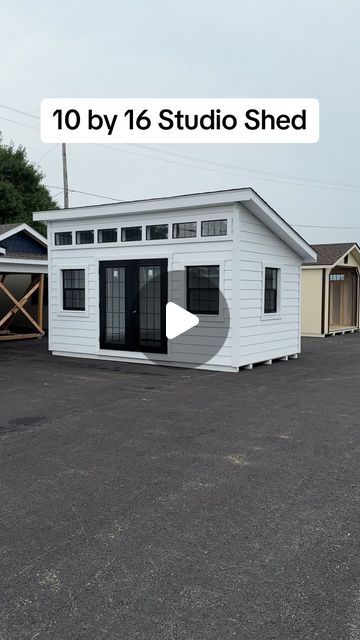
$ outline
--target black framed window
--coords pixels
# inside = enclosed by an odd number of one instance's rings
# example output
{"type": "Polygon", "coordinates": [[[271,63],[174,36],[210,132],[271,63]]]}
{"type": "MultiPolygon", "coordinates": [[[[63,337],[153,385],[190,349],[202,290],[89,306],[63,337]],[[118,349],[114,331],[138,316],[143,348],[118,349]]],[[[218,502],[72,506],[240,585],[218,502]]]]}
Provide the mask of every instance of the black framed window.
{"type": "Polygon", "coordinates": [[[168,237],[168,224],[159,224],[157,225],[150,225],[146,227],[146,239],[149,240],[158,240],[167,239],[168,237]]]}
{"type": "Polygon", "coordinates": [[[77,231],[76,234],[76,244],[93,244],[94,242],[94,231],[92,230],[86,230],[82,231],[77,231]]]}
{"type": "Polygon", "coordinates": [[[67,245],[71,245],[72,243],[72,234],[71,230],[66,232],[56,232],[55,235],[55,245],[58,246],[67,245]]]}
{"type": "Polygon", "coordinates": [[[63,310],[74,310],[78,311],[85,310],[85,269],[67,269],[62,271],[63,283],[63,310]]]}
{"type": "Polygon", "coordinates": [[[203,221],[201,224],[201,233],[202,237],[216,236],[220,236],[227,235],[227,219],[220,220],[203,221]]]}
{"type": "Polygon", "coordinates": [[[279,275],[279,269],[275,268],[265,267],[265,277],[264,300],[264,313],[276,313],[278,310],[278,297],[279,275]]]}
{"type": "Polygon", "coordinates": [[[191,313],[200,314],[204,314],[219,315],[219,265],[211,265],[209,266],[191,266],[187,267],[187,308],[191,313]]]}
{"type": "Polygon", "coordinates": [[[140,226],[137,226],[133,227],[126,227],[121,229],[121,238],[122,242],[137,241],[141,241],[142,239],[142,227],[140,226]]]}
{"type": "Polygon", "coordinates": [[[172,238],[181,238],[196,237],[197,227],[197,222],[184,222],[182,223],[174,223],[172,229],[172,238]]]}
{"type": "Polygon", "coordinates": [[[115,228],[111,228],[107,229],[102,229],[98,230],[98,243],[106,243],[117,242],[117,229],[115,228]]]}

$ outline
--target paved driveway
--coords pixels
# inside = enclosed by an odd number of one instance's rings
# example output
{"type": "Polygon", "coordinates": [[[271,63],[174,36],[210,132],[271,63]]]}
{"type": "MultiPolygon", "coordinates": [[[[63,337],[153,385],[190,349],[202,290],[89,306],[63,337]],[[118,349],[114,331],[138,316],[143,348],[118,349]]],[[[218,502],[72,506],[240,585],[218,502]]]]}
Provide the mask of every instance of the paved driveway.
{"type": "Polygon", "coordinates": [[[358,640],[360,636],[360,411],[360,334],[305,341],[302,359],[232,374],[54,358],[47,354],[45,343],[0,344],[0,433],[1,437],[0,490],[0,640],[226,640],[230,638],[245,640],[358,640]]]}

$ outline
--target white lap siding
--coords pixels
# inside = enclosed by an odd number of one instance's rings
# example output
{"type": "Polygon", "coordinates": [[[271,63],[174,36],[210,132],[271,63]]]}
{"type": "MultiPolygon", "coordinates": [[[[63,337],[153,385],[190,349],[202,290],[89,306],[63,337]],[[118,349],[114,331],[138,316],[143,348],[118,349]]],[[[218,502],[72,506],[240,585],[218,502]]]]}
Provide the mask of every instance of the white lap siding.
{"type": "Polygon", "coordinates": [[[50,328],[49,335],[49,349],[55,351],[67,351],[71,353],[77,353],[92,354],[98,347],[98,313],[99,309],[98,288],[98,270],[97,261],[89,250],[82,251],[80,256],[69,249],[64,249],[54,253],[49,276],[51,284],[49,288],[49,309],[51,308],[49,319],[50,328]],[[85,269],[85,287],[86,307],[85,311],[63,311],[63,290],[62,271],[66,269],[85,269]]]}
{"type": "MultiPolygon", "coordinates": [[[[201,224],[198,211],[179,212],[176,217],[163,214],[154,220],[143,217],[107,219],[83,222],[51,223],[50,234],[60,230],[78,230],[107,228],[122,227],[167,222],[169,226],[169,241],[144,241],[140,243],[123,243],[119,240],[115,246],[93,244],[90,248],[77,245],[54,248],[51,254],[50,279],[51,279],[49,348],[55,353],[137,361],[150,360],[187,366],[198,362],[200,357],[204,363],[214,352],[214,345],[224,343],[224,328],[229,322],[222,318],[204,317],[195,333],[191,330],[173,341],[168,341],[168,353],[147,356],[140,352],[99,349],[99,261],[164,258],[168,259],[168,271],[175,276],[169,278],[169,300],[186,308],[186,267],[193,265],[220,265],[220,285],[230,312],[232,305],[232,224],[233,206],[211,208],[202,211],[202,219],[228,219],[229,237],[199,238],[194,241],[170,238],[172,222],[197,220],[201,224]],[[85,269],[86,308],[84,312],[62,310],[62,269],[85,269]]],[[[225,342],[217,354],[208,364],[209,368],[234,370],[232,343],[232,329],[230,321],[230,329],[225,342]]]]}
{"type": "Polygon", "coordinates": [[[220,241],[212,244],[212,250],[209,252],[209,243],[204,243],[196,252],[187,250],[175,252],[173,258],[173,268],[175,276],[173,282],[172,301],[186,308],[185,272],[186,266],[199,265],[220,265],[220,288],[225,299],[227,308],[221,309],[219,317],[201,315],[199,325],[193,329],[179,336],[172,344],[172,356],[174,361],[191,364],[197,362],[199,357],[204,361],[206,355],[214,354],[214,346],[221,346],[220,351],[207,363],[212,366],[233,368],[232,333],[232,320],[230,316],[232,305],[232,241],[220,241]]]}
{"type": "Polygon", "coordinates": [[[245,365],[294,354],[300,351],[299,333],[300,321],[300,271],[301,259],[290,249],[260,221],[240,206],[240,215],[238,240],[234,248],[238,256],[234,278],[234,284],[238,297],[237,303],[238,315],[237,325],[239,330],[238,340],[239,366],[245,365]],[[264,296],[264,270],[266,266],[280,268],[280,285],[279,289],[280,303],[279,315],[263,314],[264,296]]]}

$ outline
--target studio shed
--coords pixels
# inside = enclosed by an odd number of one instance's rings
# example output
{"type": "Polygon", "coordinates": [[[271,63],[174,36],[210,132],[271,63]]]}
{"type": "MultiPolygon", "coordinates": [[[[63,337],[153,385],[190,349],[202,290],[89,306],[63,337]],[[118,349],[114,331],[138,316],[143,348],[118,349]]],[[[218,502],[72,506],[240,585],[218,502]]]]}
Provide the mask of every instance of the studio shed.
{"type": "Polygon", "coordinates": [[[0,341],[43,337],[47,313],[44,295],[48,265],[47,258],[47,239],[25,223],[19,224],[6,224],[0,225],[0,341]]]}
{"type": "Polygon", "coordinates": [[[335,243],[333,244],[317,244],[312,247],[317,254],[317,261],[313,264],[304,264],[302,270],[302,336],[323,336],[336,333],[353,332],[359,329],[359,287],[360,249],[357,243],[335,243]]]}
{"type": "Polygon", "coordinates": [[[49,343],[52,354],[138,362],[148,362],[186,367],[193,366],[222,371],[237,371],[242,367],[281,358],[296,357],[300,350],[300,272],[303,261],[314,261],[316,253],[254,190],[248,188],[126,202],[35,213],[33,219],[48,223],[49,259],[49,343]],[[172,340],[166,338],[167,305],[169,301],[198,316],[200,324],[172,340]]]}

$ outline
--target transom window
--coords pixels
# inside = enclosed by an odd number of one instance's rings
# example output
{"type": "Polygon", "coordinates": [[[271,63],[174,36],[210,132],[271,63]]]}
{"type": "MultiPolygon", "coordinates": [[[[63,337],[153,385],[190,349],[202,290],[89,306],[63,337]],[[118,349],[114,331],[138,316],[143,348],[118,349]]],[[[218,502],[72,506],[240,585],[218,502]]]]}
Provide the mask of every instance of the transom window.
{"type": "Polygon", "coordinates": [[[63,281],[63,310],[74,310],[78,311],[85,310],[85,269],[67,269],[62,271],[63,281]]]}
{"type": "Polygon", "coordinates": [[[227,235],[227,222],[226,218],[221,220],[202,221],[201,226],[201,234],[203,237],[227,235]]]}
{"type": "Polygon", "coordinates": [[[184,222],[182,223],[177,223],[173,224],[172,231],[173,238],[181,238],[196,237],[197,227],[196,222],[184,222]]]}
{"type": "Polygon", "coordinates": [[[72,234],[71,230],[66,232],[56,232],[55,235],[55,244],[56,246],[65,245],[71,245],[72,243],[72,234]]]}
{"type": "Polygon", "coordinates": [[[76,231],[76,244],[93,244],[94,242],[94,231],[92,230],[83,230],[81,231],[76,231]]]}
{"type": "Polygon", "coordinates": [[[146,227],[146,239],[149,240],[158,240],[167,239],[168,237],[168,224],[159,224],[157,225],[150,225],[146,227]]]}
{"type": "Polygon", "coordinates": [[[141,241],[142,239],[142,227],[140,226],[137,226],[133,227],[126,227],[121,229],[121,238],[122,242],[130,242],[141,241]]]}
{"type": "Polygon", "coordinates": [[[101,243],[106,243],[117,242],[117,229],[115,228],[110,228],[108,229],[102,229],[98,230],[98,242],[101,243]]]}
{"type": "Polygon", "coordinates": [[[330,281],[344,281],[345,277],[344,274],[330,274],[330,281]]]}
{"type": "Polygon", "coordinates": [[[209,266],[191,266],[187,267],[187,308],[191,313],[200,314],[204,314],[219,315],[219,265],[211,265],[209,266]]]}
{"type": "Polygon", "coordinates": [[[278,297],[279,275],[279,269],[275,268],[265,267],[265,277],[264,300],[264,313],[278,313],[278,297]]]}

